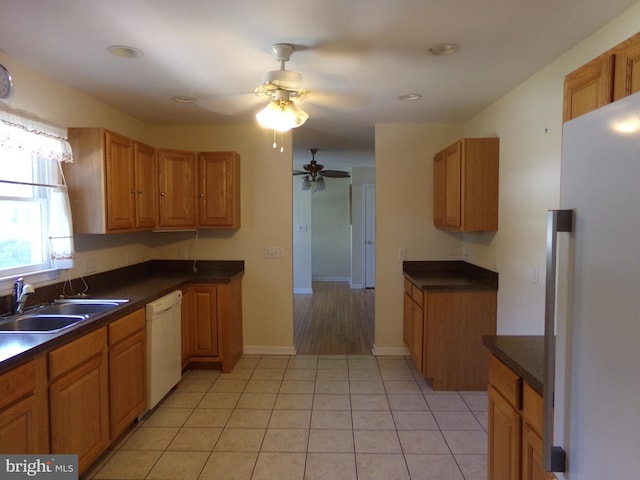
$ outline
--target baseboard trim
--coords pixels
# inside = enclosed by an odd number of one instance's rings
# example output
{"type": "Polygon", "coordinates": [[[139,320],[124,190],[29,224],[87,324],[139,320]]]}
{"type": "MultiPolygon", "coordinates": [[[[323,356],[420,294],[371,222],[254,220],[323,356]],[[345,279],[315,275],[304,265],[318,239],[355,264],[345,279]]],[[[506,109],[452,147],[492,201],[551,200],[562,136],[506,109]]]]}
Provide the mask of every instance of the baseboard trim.
{"type": "Polygon", "coordinates": [[[349,277],[331,276],[314,276],[313,278],[312,276],[312,281],[323,282],[350,282],[351,278],[349,277]]]}
{"type": "Polygon", "coordinates": [[[243,345],[243,354],[246,355],[296,355],[295,347],[291,346],[272,346],[250,345],[243,345]]]}
{"type": "Polygon", "coordinates": [[[405,356],[410,355],[406,347],[379,347],[374,344],[372,351],[373,356],[405,356]]]}
{"type": "Polygon", "coordinates": [[[293,294],[313,294],[313,289],[311,288],[294,288],[293,294]]]}

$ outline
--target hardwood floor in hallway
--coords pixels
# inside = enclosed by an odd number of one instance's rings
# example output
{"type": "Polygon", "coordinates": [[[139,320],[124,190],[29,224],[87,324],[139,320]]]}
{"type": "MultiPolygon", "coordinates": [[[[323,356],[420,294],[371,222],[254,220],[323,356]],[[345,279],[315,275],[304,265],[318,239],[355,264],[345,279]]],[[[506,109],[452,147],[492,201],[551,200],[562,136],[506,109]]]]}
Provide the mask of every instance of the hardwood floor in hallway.
{"type": "Polygon", "coordinates": [[[313,282],[313,294],[294,294],[294,337],[295,347],[298,354],[371,354],[374,340],[374,307],[375,289],[351,289],[348,282],[313,282]]]}

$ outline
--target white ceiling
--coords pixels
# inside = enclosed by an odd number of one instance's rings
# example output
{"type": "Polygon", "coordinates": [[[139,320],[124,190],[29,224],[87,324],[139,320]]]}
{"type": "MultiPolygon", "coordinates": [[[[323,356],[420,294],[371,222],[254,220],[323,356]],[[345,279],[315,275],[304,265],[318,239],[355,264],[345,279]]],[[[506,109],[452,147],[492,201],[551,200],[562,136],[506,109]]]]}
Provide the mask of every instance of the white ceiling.
{"type": "Polygon", "coordinates": [[[295,149],[316,147],[323,151],[372,152],[375,124],[389,122],[460,122],[465,121],[638,0],[269,0],[0,0],[0,49],[20,61],[150,124],[201,124],[251,122],[259,104],[243,111],[266,71],[280,68],[268,48],[276,42],[293,43],[297,48],[286,68],[303,73],[304,85],[311,93],[300,104],[311,116],[305,125],[294,131],[295,149]],[[107,53],[107,47],[116,44],[133,46],[145,52],[141,59],[118,58],[107,53]],[[441,42],[457,42],[461,50],[453,56],[437,57],[425,52],[428,47],[441,42]],[[198,97],[200,104],[179,104],[170,99],[175,95],[198,97]],[[220,115],[200,105],[229,110],[240,109],[240,115],[220,115]],[[398,101],[398,95],[420,93],[424,98],[415,102],[398,101]]]}

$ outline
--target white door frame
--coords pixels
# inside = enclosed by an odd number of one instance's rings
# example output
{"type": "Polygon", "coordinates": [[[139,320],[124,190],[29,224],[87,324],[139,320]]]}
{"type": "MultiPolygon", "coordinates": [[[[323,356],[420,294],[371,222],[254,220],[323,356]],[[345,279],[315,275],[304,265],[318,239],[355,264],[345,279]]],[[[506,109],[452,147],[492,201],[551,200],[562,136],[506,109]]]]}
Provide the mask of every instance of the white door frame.
{"type": "Polygon", "coordinates": [[[363,211],[362,220],[363,224],[362,228],[363,236],[363,259],[362,264],[363,272],[363,283],[365,288],[375,288],[375,184],[363,184],[362,189],[362,199],[363,211]]]}

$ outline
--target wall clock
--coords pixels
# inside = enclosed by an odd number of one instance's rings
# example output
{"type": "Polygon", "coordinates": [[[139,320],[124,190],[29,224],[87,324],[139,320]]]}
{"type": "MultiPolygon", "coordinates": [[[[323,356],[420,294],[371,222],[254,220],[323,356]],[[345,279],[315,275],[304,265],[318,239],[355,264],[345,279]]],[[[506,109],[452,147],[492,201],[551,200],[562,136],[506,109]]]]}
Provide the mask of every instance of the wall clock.
{"type": "Polygon", "coordinates": [[[8,70],[4,66],[0,64],[0,98],[4,99],[9,97],[11,95],[13,87],[13,83],[12,78],[8,70]]]}

